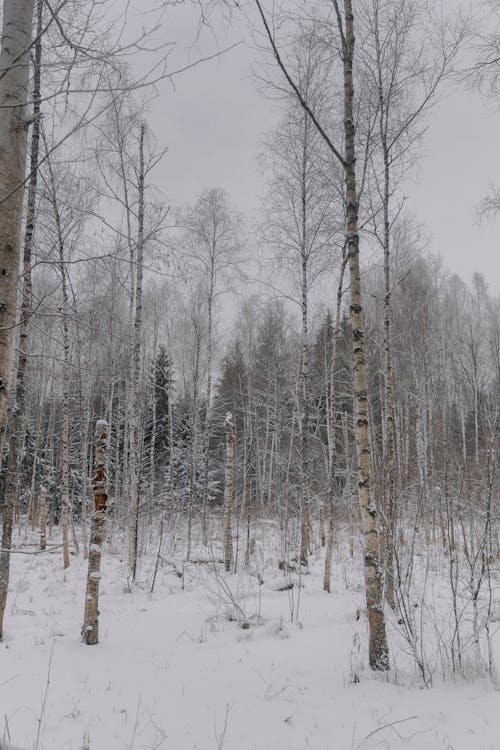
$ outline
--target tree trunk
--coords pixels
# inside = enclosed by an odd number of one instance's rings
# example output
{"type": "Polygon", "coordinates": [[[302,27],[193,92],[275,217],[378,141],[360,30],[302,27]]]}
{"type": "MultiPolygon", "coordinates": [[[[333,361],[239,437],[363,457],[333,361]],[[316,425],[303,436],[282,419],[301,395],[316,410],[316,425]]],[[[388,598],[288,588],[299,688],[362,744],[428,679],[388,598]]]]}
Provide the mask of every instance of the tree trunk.
{"type": "Polygon", "coordinates": [[[40,489],[39,511],[40,527],[40,550],[46,550],[46,489],[43,485],[40,489]]]}
{"type": "MultiPolygon", "coordinates": [[[[4,0],[3,11],[2,36],[0,50],[0,203],[2,219],[0,223],[0,457],[3,452],[7,412],[9,379],[11,375],[13,342],[19,272],[20,248],[20,232],[23,203],[23,186],[25,174],[27,130],[26,125],[26,106],[28,98],[28,89],[33,7],[33,0],[4,0]]],[[[10,570],[10,553],[13,519],[13,495],[5,498],[2,515],[2,547],[4,551],[0,553],[0,640],[3,636],[3,622],[8,590],[10,570]]],[[[9,473],[7,481],[16,481],[9,473]]]]}
{"type": "Polygon", "coordinates": [[[191,417],[189,468],[189,491],[187,513],[187,541],[186,560],[189,561],[191,556],[192,538],[192,521],[193,511],[198,497],[197,486],[197,457],[198,435],[198,404],[199,384],[200,354],[201,348],[200,331],[196,327],[195,334],[196,339],[193,378],[193,391],[191,417]]]}
{"type": "Polygon", "coordinates": [[[344,249],[344,256],[341,266],[337,294],[335,326],[333,337],[331,359],[329,413],[329,474],[327,520],[327,545],[326,545],[323,589],[331,594],[331,564],[333,549],[334,525],[334,513],[335,493],[337,488],[336,465],[336,418],[337,402],[336,369],[338,345],[340,334],[341,310],[344,275],[348,257],[344,249]]]}
{"type": "Polygon", "coordinates": [[[391,337],[391,320],[392,316],[391,301],[390,249],[390,193],[391,185],[390,178],[391,152],[389,143],[388,128],[390,102],[385,100],[381,52],[382,43],[379,32],[379,14],[378,9],[375,15],[374,24],[377,64],[377,82],[379,97],[379,134],[381,145],[383,164],[382,213],[383,226],[382,239],[384,263],[384,301],[383,305],[384,353],[384,398],[383,461],[384,521],[385,583],[385,596],[391,607],[395,607],[394,592],[394,533],[396,505],[395,448],[395,429],[394,378],[392,364],[391,337]]]}
{"type": "Polygon", "coordinates": [[[204,482],[202,508],[202,529],[205,543],[207,543],[207,516],[209,493],[209,429],[210,407],[212,392],[212,370],[213,348],[213,317],[215,274],[213,256],[212,254],[210,269],[210,281],[207,305],[208,322],[207,329],[207,381],[206,392],[205,419],[203,439],[204,463],[204,482]]]}
{"type": "Polygon", "coordinates": [[[230,570],[233,555],[232,534],[232,516],[234,500],[234,426],[232,414],[228,412],[225,418],[226,446],[225,480],[224,495],[223,517],[224,533],[224,562],[226,571],[230,570]]]}
{"type": "Polygon", "coordinates": [[[307,566],[310,542],[309,528],[310,524],[309,469],[309,422],[310,412],[309,375],[308,311],[308,256],[309,252],[307,230],[307,149],[309,116],[304,111],[304,130],[302,146],[301,173],[301,309],[302,320],[301,341],[302,354],[301,369],[301,534],[300,563],[307,566]]]}
{"type": "Polygon", "coordinates": [[[333,0],[341,40],[344,90],[344,129],[345,157],[341,156],[323,129],[283,64],[259,0],[255,0],[257,7],[277,61],[289,84],[332,153],[342,163],[346,185],[347,223],[346,239],[348,251],[351,288],[351,320],[353,347],[353,363],[358,471],[358,494],[365,551],[365,583],[370,637],[369,642],[369,660],[371,668],[378,670],[387,670],[389,666],[389,657],[384,620],[382,574],[379,557],[379,542],[377,526],[377,511],[372,496],[372,478],[370,432],[367,395],[359,253],[358,202],[356,178],[356,146],[353,104],[354,99],[353,62],[355,41],[352,0],[344,0],[344,13],[342,17],[338,0],[333,0]]]}
{"type": "Polygon", "coordinates": [[[137,254],[135,293],[135,306],[134,329],[132,359],[132,378],[131,389],[133,408],[131,412],[132,422],[130,426],[130,453],[129,460],[130,482],[129,486],[130,498],[130,517],[129,521],[130,539],[130,548],[129,560],[132,579],[135,582],[137,570],[139,504],[139,472],[140,456],[139,433],[140,411],[139,386],[140,372],[142,324],[142,286],[144,239],[144,147],[145,125],[143,124],[140,130],[139,155],[138,212],[137,254]]]}
{"type": "Polygon", "coordinates": [[[347,204],[347,237],[351,291],[350,317],[352,329],[354,385],[358,471],[358,495],[364,544],[364,568],[369,630],[369,666],[375,670],[387,670],[389,666],[389,656],[384,619],[382,573],[379,557],[379,539],[377,525],[377,511],[372,492],[372,475],[366,374],[359,252],[358,201],[355,169],[356,165],[355,128],[353,110],[354,88],[353,84],[354,24],[352,0],[345,0],[344,8],[345,30],[343,37],[344,99],[345,155],[346,200],[347,204]]]}
{"type": "Polygon", "coordinates": [[[66,270],[64,260],[64,247],[60,233],[60,269],[62,280],[63,302],[63,348],[64,352],[63,365],[63,397],[61,443],[61,516],[63,543],[63,562],[64,568],[69,567],[68,533],[70,521],[69,476],[69,451],[70,429],[69,401],[70,397],[70,349],[69,326],[69,313],[66,270]]]}
{"type": "Polygon", "coordinates": [[[61,513],[63,564],[64,570],[70,566],[68,540],[68,535],[71,511],[69,493],[69,453],[70,431],[70,382],[71,378],[70,363],[69,301],[68,296],[67,271],[65,260],[65,242],[54,173],[47,145],[45,144],[49,177],[49,198],[53,212],[56,231],[57,235],[59,271],[61,276],[62,296],[63,361],[63,395],[61,433],[61,513]]]}
{"type": "Polygon", "coordinates": [[[82,638],[88,646],[98,644],[99,590],[101,557],[108,497],[107,476],[108,423],[104,420],[98,420],[96,426],[96,440],[93,483],[95,507],[92,519],[88,563],[88,571],[84,615],[84,621],[82,627],[82,638]]]}
{"type": "Polygon", "coordinates": [[[7,393],[11,371],[14,328],[15,323],[20,253],[20,229],[21,225],[27,145],[26,106],[28,101],[30,53],[33,11],[33,0],[4,0],[0,63],[0,104],[2,115],[0,119],[0,201],[2,220],[0,224],[0,452],[3,448],[7,410],[7,393]]]}

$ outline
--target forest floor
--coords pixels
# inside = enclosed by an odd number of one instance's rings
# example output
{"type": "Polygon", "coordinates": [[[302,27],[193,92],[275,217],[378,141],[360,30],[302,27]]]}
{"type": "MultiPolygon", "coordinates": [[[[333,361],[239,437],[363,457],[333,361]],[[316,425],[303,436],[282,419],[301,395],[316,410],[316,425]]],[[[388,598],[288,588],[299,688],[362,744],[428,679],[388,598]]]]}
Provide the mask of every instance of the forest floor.
{"type": "MultiPolygon", "coordinates": [[[[347,548],[338,549],[334,558],[331,595],[322,590],[323,551],[313,555],[308,575],[285,575],[276,569],[277,547],[261,552],[251,574],[226,574],[219,563],[175,564],[176,550],[166,542],[152,594],[151,587],[158,545],[153,539],[142,555],[137,585],[127,587],[126,539],[115,532],[103,553],[100,604],[100,644],[88,648],[80,640],[87,562],[75,556],[68,571],[63,571],[60,550],[42,555],[12,554],[11,590],[7,606],[4,641],[0,645],[0,736],[25,750],[136,750],[150,748],[177,750],[350,750],[377,748],[420,750],[497,750],[500,746],[499,694],[487,677],[433,682],[432,689],[425,689],[396,635],[397,621],[388,619],[392,649],[399,642],[397,664],[389,675],[375,674],[366,668],[367,630],[359,559],[351,559],[347,548]],[[293,589],[276,590],[293,581],[293,589]]],[[[194,551],[193,558],[208,560],[207,549],[194,551]]]]}

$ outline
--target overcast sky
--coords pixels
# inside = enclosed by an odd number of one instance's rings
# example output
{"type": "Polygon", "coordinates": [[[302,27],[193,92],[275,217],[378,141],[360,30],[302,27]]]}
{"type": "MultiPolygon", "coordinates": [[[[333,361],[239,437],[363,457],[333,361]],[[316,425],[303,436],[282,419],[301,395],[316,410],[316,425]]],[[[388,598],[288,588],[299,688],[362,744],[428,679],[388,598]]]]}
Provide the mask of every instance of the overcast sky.
{"type": "MultiPolygon", "coordinates": [[[[263,137],[276,120],[276,105],[260,93],[251,71],[258,53],[247,42],[217,59],[184,73],[176,79],[175,88],[163,84],[151,110],[152,125],[161,144],[170,150],[155,178],[173,205],[194,201],[204,187],[218,186],[225,188],[240,211],[251,219],[257,210],[264,187],[256,157],[263,137]]],[[[432,239],[431,250],[443,257],[445,267],[469,281],[475,270],[483,273],[492,292],[500,293],[500,218],[477,224],[475,208],[492,183],[500,184],[500,111],[476,94],[461,90],[451,94],[434,108],[425,138],[419,167],[410,176],[405,191],[408,196],[407,208],[424,224],[432,239]]],[[[200,48],[186,49],[194,37],[197,17],[193,11],[181,7],[168,10],[169,37],[178,44],[172,59],[173,68],[215,48],[211,34],[206,34],[200,48]]],[[[216,44],[222,48],[242,38],[244,34],[243,24],[229,24],[215,20],[216,44]]]]}

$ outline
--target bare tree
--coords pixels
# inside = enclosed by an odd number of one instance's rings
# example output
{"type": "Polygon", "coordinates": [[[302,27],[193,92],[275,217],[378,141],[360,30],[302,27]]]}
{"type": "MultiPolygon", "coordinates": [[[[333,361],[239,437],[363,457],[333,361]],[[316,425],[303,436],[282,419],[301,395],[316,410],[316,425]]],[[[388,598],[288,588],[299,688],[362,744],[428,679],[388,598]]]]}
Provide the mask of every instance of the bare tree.
{"type": "Polygon", "coordinates": [[[144,240],[144,183],[145,177],[144,154],[144,146],[145,124],[140,126],[139,145],[139,158],[137,195],[138,195],[136,261],[135,287],[133,297],[135,304],[133,320],[132,348],[130,353],[131,361],[131,378],[129,396],[130,418],[129,445],[129,484],[130,510],[129,527],[130,541],[129,558],[132,580],[136,580],[137,564],[139,505],[140,432],[140,409],[139,386],[141,359],[142,307],[142,291],[144,240]]]}
{"type": "Polygon", "coordinates": [[[3,218],[0,231],[0,303],[0,445],[3,445],[7,405],[7,396],[10,377],[20,254],[20,234],[23,194],[22,187],[25,175],[28,118],[26,109],[29,98],[29,72],[33,11],[33,0],[6,0],[3,4],[2,36],[0,58],[0,106],[2,110],[0,121],[0,200],[3,218]]]}
{"type": "Polygon", "coordinates": [[[384,404],[383,449],[384,526],[386,566],[386,598],[394,608],[393,531],[396,510],[397,464],[395,457],[396,426],[391,334],[392,320],[391,236],[393,224],[401,211],[403,199],[397,200],[397,188],[416,157],[418,143],[426,127],[426,116],[437,99],[439,89],[453,71],[453,65],[465,33],[463,24],[452,19],[438,19],[431,7],[422,7],[416,0],[361,1],[362,46],[360,55],[368,93],[373,96],[372,108],[376,112],[377,128],[373,134],[370,155],[373,172],[374,191],[377,197],[372,208],[374,232],[383,250],[384,278],[383,316],[384,320],[384,404]]]}
{"type": "MultiPolygon", "coordinates": [[[[3,5],[3,15],[0,63],[0,204],[2,215],[0,228],[0,455],[3,451],[7,414],[8,392],[12,363],[12,355],[21,248],[20,236],[25,170],[28,120],[26,110],[29,94],[29,54],[32,32],[33,0],[6,0],[3,5]]],[[[9,582],[13,516],[17,478],[14,473],[19,455],[13,445],[12,460],[7,478],[9,488],[4,503],[2,518],[2,551],[0,555],[0,640],[3,634],[3,621],[9,582]]],[[[14,424],[15,440],[20,440],[20,424],[14,424]]],[[[18,382],[17,396],[23,393],[24,382],[18,382]]],[[[33,210],[35,188],[32,183],[30,197],[33,210]]],[[[25,281],[26,295],[29,300],[29,289],[25,281]]],[[[26,241],[30,251],[31,235],[26,241]]],[[[26,343],[25,337],[21,346],[26,343]]]]}
{"type": "Polygon", "coordinates": [[[329,450],[328,481],[327,522],[327,535],[323,584],[323,589],[330,593],[331,585],[331,564],[332,560],[335,514],[335,499],[338,487],[337,472],[336,430],[337,416],[337,404],[338,400],[336,372],[341,323],[342,301],[345,271],[348,257],[345,251],[341,265],[337,290],[337,295],[330,368],[329,399],[329,425],[328,444],[329,450]]]}
{"type": "Polygon", "coordinates": [[[259,0],[255,1],[265,30],[272,48],[276,61],[303,108],[308,113],[335,157],[343,167],[345,179],[346,219],[346,241],[349,261],[351,302],[350,307],[353,349],[353,367],[356,425],[356,440],[358,464],[358,494],[365,551],[364,560],[365,583],[369,630],[369,660],[372,670],[387,670],[389,666],[389,656],[384,619],[382,570],[379,557],[379,540],[376,505],[372,496],[372,475],[369,418],[362,305],[359,248],[359,208],[356,175],[356,134],[354,110],[354,81],[353,72],[355,40],[354,33],[354,17],[352,0],[344,0],[343,14],[337,0],[333,0],[340,46],[343,75],[344,155],[340,152],[328,136],[300,89],[291,77],[278,49],[276,42],[259,0]]]}
{"type": "Polygon", "coordinates": [[[202,283],[205,290],[207,317],[206,354],[206,383],[202,441],[202,447],[204,458],[202,506],[202,526],[206,537],[206,517],[209,495],[209,441],[210,427],[209,420],[212,391],[214,344],[214,319],[217,301],[220,296],[228,291],[227,287],[237,268],[241,249],[241,242],[239,236],[239,221],[235,210],[231,207],[227,194],[221,189],[213,188],[203,192],[193,207],[183,210],[180,215],[179,223],[185,229],[181,250],[183,258],[187,260],[188,266],[196,276],[201,270],[202,283]]]}
{"type": "MultiPolygon", "coordinates": [[[[273,253],[270,265],[284,282],[291,282],[292,290],[289,296],[299,303],[301,315],[301,366],[299,391],[300,459],[301,468],[300,489],[301,531],[300,558],[303,564],[307,564],[310,544],[311,425],[310,360],[310,298],[325,270],[333,266],[334,258],[335,235],[342,220],[343,207],[339,208],[332,184],[339,173],[309,115],[294,98],[285,100],[285,113],[277,129],[268,140],[265,155],[272,168],[270,188],[265,200],[262,234],[268,247],[273,253]],[[329,180],[325,175],[329,173],[333,175],[329,180]]],[[[313,34],[305,32],[295,41],[291,64],[300,89],[317,114],[325,115],[330,103],[325,91],[331,66],[325,59],[322,49],[313,34]]]]}
{"type": "Polygon", "coordinates": [[[230,570],[233,557],[232,528],[232,517],[234,502],[234,426],[232,414],[228,412],[225,418],[226,446],[225,473],[223,518],[224,530],[223,528],[224,541],[224,562],[226,571],[230,570]]]}

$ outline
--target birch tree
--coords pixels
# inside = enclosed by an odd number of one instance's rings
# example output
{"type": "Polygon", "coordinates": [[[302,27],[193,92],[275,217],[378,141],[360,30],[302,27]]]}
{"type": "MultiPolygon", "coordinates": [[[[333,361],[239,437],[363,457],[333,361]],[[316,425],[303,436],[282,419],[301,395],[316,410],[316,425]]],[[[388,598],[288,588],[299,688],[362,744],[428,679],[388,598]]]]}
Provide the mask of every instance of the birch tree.
{"type": "MultiPolygon", "coordinates": [[[[27,104],[29,96],[29,72],[33,14],[33,0],[5,0],[3,4],[2,33],[0,52],[0,105],[1,109],[0,126],[0,203],[2,219],[0,223],[0,455],[3,451],[7,415],[8,393],[11,374],[16,307],[21,249],[21,228],[28,127],[27,104]]],[[[3,636],[3,621],[9,582],[13,513],[13,499],[12,494],[4,506],[2,517],[2,551],[0,555],[0,641],[3,636]]],[[[8,482],[16,481],[9,475],[8,482]]]]}
{"type": "Polygon", "coordinates": [[[233,557],[232,528],[232,517],[234,502],[234,426],[232,414],[228,412],[225,418],[226,446],[224,498],[223,514],[224,558],[224,562],[226,571],[230,570],[233,557]]]}
{"type": "Polygon", "coordinates": [[[354,54],[355,46],[353,0],[344,0],[343,13],[337,0],[333,0],[338,36],[340,40],[340,54],[342,67],[344,142],[343,153],[336,147],[311,107],[305,96],[291,76],[283,60],[270,27],[259,0],[254,0],[276,61],[284,75],[287,83],[297,97],[302,107],[309,115],[334,156],[342,164],[345,180],[346,224],[346,236],[350,281],[350,315],[352,330],[354,395],[356,422],[356,438],[358,469],[358,495],[364,544],[364,562],[365,584],[369,631],[369,662],[372,669],[385,671],[389,668],[389,656],[384,619],[382,570],[379,557],[379,537],[377,525],[377,509],[372,495],[373,485],[364,337],[359,248],[359,207],[356,174],[356,123],[354,111],[354,54]]]}
{"type": "Polygon", "coordinates": [[[214,333],[217,298],[228,291],[227,287],[237,268],[241,247],[237,214],[230,204],[227,194],[221,189],[213,188],[203,192],[193,207],[182,211],[178,221],[185,231],[181,246],[182,256],[187,260],[188,266],[196,276],[201,271],[201,282],[205,290],[207,317],[204,416],[203,422],[202,447],[204,458],[202,510],[202,523],[206,535],[206,517],[209,495],[209,452],[210,410],[213,386],[214,333]]]}
{"type": "Polygon", "coordinates": [[[58,267],[61,280],[62,303],[63,365],[63,387],[62,410],[61,439],[61,514],[63,561],[64,568],[69,567],[70,563],[68,543],[68,535],[71,512],[69,489],[69,461],[70,439],[70,388],[71,376],[68,281],[65,252],[66,239],[61,214],[55,179],[50,157],[47,161],[48,172],[47,187],[47,197],[53,212],[54,231],[58,255],[58,267]]]}
{"type": "MultiPolygon", "coordinates": [[[[265,218],[262,233],[267,247],[273,254],[270,264],[285,283],[290,281],[293,289],[290,295],[300,305],[301,323],[300,337],[301,345],[300,385],[299,390],[301,486],[300,490],[301,528],[300,559],[303,564],[307,564],[310,544],[309,536],[310,522],[311,418],[310,369],[310,295],[326,269],[333,266],[336,230],[338,226],[338,200],[332,185],[338,173],[324,144],[308,113],[293,99],[286,101],[285,113],[277,129],[268,141],[265,154],[272,170],[270,188],[266,197],[264,211],[265,218]]],[[[324,115],[329,105],[327,90],[329,67],[313,34],[304,32],[295,42],[291,64],[299,87],[318,115],[324,115]]]]}
{"type": "Polygon", "coordinates": [[[0,445],[3,445],[7,405],[7,398],[11,369],[15,314],[21,244],[20,235],[27,146],[29,82],[29,72],[33,14],[33,0],[6,0],[3,4],[2,34],[0,57],[0,104],[2,111],[0,122],[0,202],[3,220],[0,225],[0,424],[0,445]]]}
{"type": "Polygon", "coordinates": [[[96,424],[96,440],[93,483],[95,505],[91,523],[87,582],[82,633],[82,638],[88,646],[98,644],[99,593],[100,573],[102,547],[104,540],[104,526],[106,517],[108,493],[107,478],[107,460],[108,426],[106,420],[98,420],[96,424]]]}
{"type": "Polygon", "coordinates": [[[415,160],[419,142],[426,127],[429,110],[436,101],[440,88],[450,74],[464,35],[463,25],[449,19],[438,19],[430,6],[424,7],[414,0],[363,0],[360,4],[360,24],[362,35],[360,56],[367,89],[373,97],[372,107],[376,113],[377,125],[373,134],[370,156],[373,170],[373,188],[378,197],[373,208],[374,232],[383,250],[384,286],[383,316],[384,378],[383,454],[384,520],[386,568],[386,594],[388,602],[394,607],[393,532],[396,511],[397,463],[394,455],[396,442],[395,433],[396,425],[394,391],[395,387],[391,339],[392,317],[391,298],[393,281],[391,273],[392,227],[401,210],[403,199],[397,197],[397,189],[415,160]]]}
{"type": "Polygon", "coordinates": [[[328,489],[327,512],[327,535],[323,583],[323,589],[330,594],[331,588],[331,565],[332,561],[335,513],[335,499],[338,485],[337,478],[337,467],[336,432],[338,396],[337,391],[337,378],[336,373],[341,323],[342,302],[345,271],[348,257],[345,251],[341,265],[337,289],[336,305],[330,368],[329,398],[328,409],[329,413],[328,426],[328,489]]]}
{"type": "Polygon", "coordinates": [[[132,578],[135,582],[137,570],[138,535],[139,513],[139,478],[140,456],[140,409],[139,386],[141,359],[142,307],[142,289],[144,242],[144,183],[145,177],[144,154],[144,143],[145,127],[143,123],[140,127],[139,142],[139,159],[137,196],[138,200],[137,219],[136,263],[135,288],[131,296],[134,300],[135,306],[133,318],[133,327],[131,335],[132,345],[130,356],[131,360],[130,370],[131,374],[129,397],[130,419],[129,444],[129,485],[128,489],[130,501],[129,534],[130,538],[129,553],[129,562],[132,578]]]}

